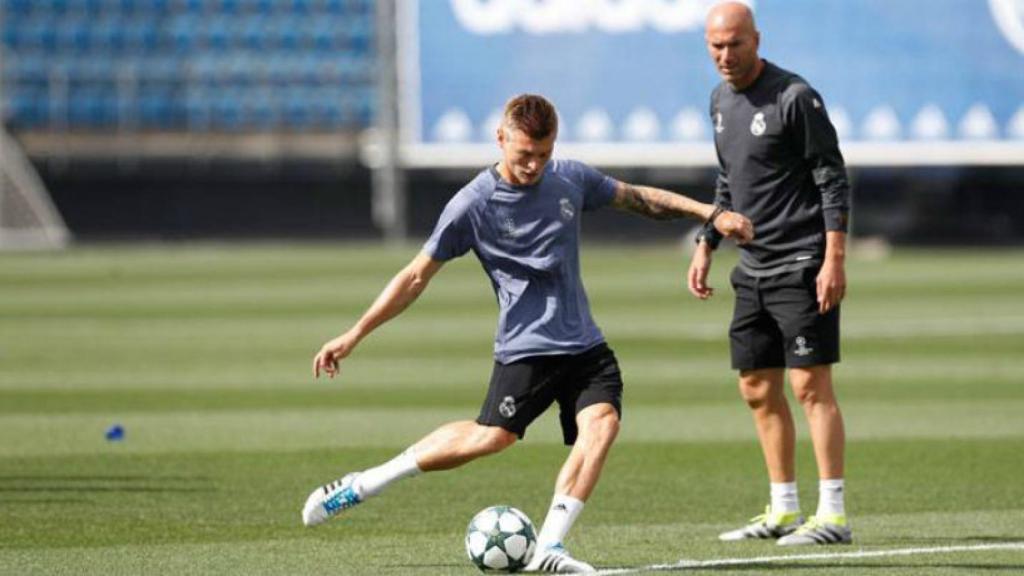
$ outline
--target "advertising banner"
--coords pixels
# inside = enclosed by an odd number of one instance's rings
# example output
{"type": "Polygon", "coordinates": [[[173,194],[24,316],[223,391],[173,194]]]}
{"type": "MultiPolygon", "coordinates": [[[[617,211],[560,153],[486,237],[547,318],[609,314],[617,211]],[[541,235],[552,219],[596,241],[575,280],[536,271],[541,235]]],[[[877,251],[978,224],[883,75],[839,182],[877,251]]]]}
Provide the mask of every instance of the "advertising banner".
{"type": "MultiPolygon", "coordinates": [[[[543,93],[557,105],[560,115],[559,152],[601,165],[686,166],[715,164],[708,109],[709,93],[719,81],[703,41],[704,16],[714,0],[399,0],[401,118],[404,161],[411,166],[472,166],[495,156],[494,132],[504,101],[521,92],[543,93]]],[[[822,94],[850,164],[1024,164],[1024,0],[759,0],[749,3],[755,11],[764,58],[803,76],[822,94]]]]}

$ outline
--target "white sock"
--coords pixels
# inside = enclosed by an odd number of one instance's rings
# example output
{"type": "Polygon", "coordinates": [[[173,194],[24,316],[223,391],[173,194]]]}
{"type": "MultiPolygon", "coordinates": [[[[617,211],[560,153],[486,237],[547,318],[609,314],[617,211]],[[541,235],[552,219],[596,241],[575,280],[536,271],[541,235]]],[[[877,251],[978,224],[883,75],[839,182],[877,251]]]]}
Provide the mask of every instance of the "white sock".
{"type": "Polygon", "coordinates": [[[774,513],[786,513],[799,512],[800,509],[796,482],[780,483],[771,482],[770,485],[771,511],[774,513]]]}
{"type": "Polygon", "coordinates": [[[390,484],[403,478],[416,475],[421,473],[411,449],[403,452],[391,460],[381,465],[363,471],[354,483],[352,487],[362,500],[376,495],[390,484]]]}
{"type": "Polygon", "coordinates": [[[820,518],[835,515],[845,515],[844,494],[844,479],[824,479],[819,481],[819,502],[816,516],[820,518]]]}
{"type": "Polygon", "coordinates": [[[538,538],[538,549],[561,543],[584,507],[584,502],[567,495],[555,494],[538,538]]]}

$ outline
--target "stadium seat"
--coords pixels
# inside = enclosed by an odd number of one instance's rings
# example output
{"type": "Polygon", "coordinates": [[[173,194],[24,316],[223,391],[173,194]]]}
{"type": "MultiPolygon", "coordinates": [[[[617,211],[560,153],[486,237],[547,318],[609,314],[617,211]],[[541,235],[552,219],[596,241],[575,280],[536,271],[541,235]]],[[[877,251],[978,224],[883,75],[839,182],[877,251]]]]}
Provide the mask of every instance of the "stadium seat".
{"type": "Polygon", "coordinates": [[[3,0],[2,42],[7,53],[3,73],[8,114],[12,125],[78,128],[115,128],[127,119],[142,127],[161,129],[319,129],[325,127],[360,127],[370,123],[373,101],[360,95],[373,90],[374,49],[373,0],[3,0]]]}
{"type": "Polygon", "coordinates": [[[17,91],[20,86],[44,83],[48,82],[50,73],[48,64],[50,60],[40,53],[24,53],[11,52],[6,55],[4,73],[4,78],[7,91],[17,91]]]}
{"type": "Polygon", "coordinates": [[[62,52],[81,52],[89,50],[92,45],[92,36],[90,32],[90,23],[83,19],[67,19],[61,22],[57,31],[57,49],[62,52]]]}
{"type": "Polygon", "coordinates": [[[5,15],[9,18],[13,16],[23,16],[32,12],[34,4],[33,0],[5,0],[5,15]]]}
{"type": "Polygon", "coordinates": [[[115,126],[119,119],[117,94],[109,88],[99,88],[87,87],[71,91],[68,101],[67,111],[69,124],[95,128],[105,126],[115,126]]]}

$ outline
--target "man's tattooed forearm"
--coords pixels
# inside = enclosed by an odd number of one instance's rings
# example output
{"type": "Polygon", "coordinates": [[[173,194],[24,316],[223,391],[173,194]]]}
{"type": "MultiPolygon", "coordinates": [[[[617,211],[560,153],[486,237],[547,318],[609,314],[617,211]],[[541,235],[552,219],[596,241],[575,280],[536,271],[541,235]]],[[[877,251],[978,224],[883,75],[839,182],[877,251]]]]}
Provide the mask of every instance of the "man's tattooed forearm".
{"type": "Polygon", "coordinates": [[[669,208],[670,202],[665,193],[659,190],[643,189],[626,184],[624,191],[624,207],[628,210],[654,219],[665,220],[676,218],[682,216],[669,208]]]}

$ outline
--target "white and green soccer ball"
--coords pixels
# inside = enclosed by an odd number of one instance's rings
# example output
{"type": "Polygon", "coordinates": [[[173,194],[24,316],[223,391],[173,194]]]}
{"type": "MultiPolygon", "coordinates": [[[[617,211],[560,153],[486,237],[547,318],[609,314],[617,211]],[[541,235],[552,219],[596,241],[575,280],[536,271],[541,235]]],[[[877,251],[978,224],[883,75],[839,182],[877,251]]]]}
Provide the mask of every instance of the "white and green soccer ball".
{"type": "Polygon", "coordinates": [[[514,507],[501,505],[489,507],[479,512],[469,523],[465,539],[465,547],[470,560],[482,571],[517,572],[526,566],[533,556],[536,546],[536,537],[533,525],[526,515],[514,507]]]}

